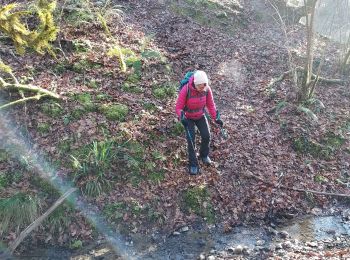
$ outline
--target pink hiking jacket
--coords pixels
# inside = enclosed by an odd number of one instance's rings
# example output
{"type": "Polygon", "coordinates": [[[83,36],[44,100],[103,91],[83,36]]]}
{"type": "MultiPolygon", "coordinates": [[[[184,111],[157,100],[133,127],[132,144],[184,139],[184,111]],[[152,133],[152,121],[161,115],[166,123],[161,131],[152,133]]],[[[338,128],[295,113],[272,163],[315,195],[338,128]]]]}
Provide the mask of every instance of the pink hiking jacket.
{"type": "Polygon", "coordinates": [[[193,83],[194,77],[192,76],[187,84],[183,86],[180,92],[177,100],[175,109],[177,114],[180,119],[181,115],[181,110],[185,111],[186,118],[195,120],[199,119],[203,116],[205,112],[205,108],[207,109],[212,119],[215,120],[216,118],[216,107],[213,98],[212,92],[210,86],[207,86],[207,90],[204,92],[200,92],[195,89],[193,83]],[[190,95],[188,98],[188,89],[189,88],[190,95]]]}

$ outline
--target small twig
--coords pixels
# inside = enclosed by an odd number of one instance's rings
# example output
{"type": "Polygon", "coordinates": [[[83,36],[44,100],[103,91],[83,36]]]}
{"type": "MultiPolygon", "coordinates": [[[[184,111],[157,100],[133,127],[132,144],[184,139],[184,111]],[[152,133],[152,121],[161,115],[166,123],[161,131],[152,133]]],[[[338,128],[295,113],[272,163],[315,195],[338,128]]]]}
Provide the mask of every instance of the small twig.
{"type": "Polygon", "coordinates": [[[22,231],[18,238],[9,246],[10,251],[13,253],[20,243],[36,228],[55,210],[58,206],[62,204],[67,197],[77,190],[77,188],[71,188],[62,195],[46,212],[29,225],[26,229],[22,231]]]}
{"type": "Polygon", "coordinates": [[[262,182],[265,184],[266,184],[273,187],[273,188],[284,189],[300,192],[311,193],[321,195],[330,196],[343,197],[350,198],[350,194],[331,193],[318,191],[305,189],[296,188],[290,187],[283,185],[276,185],[265,180],[257,176],[250,172],[246,172],[245,175],[248,177],[250,177],[262,182]]]}
{"type": "Polygon", "coordinates": [[[17,101],[10,102],[2,106],[0,106],[0,110],[17,104],[24,103],[27,101],[34,100],[38,100],[43,97],[48,96],[47,94],[37,94],[37,95],[29,97],[25,97],[21,99],[15,100],[17,101]]]}

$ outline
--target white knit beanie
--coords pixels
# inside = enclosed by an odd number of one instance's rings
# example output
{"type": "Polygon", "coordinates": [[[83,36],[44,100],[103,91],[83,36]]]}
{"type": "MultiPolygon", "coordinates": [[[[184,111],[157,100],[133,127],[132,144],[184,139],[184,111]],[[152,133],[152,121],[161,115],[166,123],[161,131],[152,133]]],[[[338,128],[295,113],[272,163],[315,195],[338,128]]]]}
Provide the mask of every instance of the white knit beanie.
{"type": "Polygon", "coordinates": [[[198,70],[194,73],[194,84],[196,85],[206,83],[208,86],[208,79],[207,75],[204,71],[198,70]]]}

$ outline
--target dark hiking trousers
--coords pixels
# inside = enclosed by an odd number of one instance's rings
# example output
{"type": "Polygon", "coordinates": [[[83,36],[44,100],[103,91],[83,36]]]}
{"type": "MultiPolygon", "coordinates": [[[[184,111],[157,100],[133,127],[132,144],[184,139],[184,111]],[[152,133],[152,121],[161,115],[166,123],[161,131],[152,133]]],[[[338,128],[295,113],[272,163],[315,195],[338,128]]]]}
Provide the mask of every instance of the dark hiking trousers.
{"type": "Polygon", "coordinates": [[[209,153],[210,135],[209,125],[206,117],[204,116],[197,120],[189,119],[188,120],[188,128],[190,136],[189,138],[187,130],[186,132],[187,142],[188,144],[189,166],[198,166],[197,164],[195,148],[195,127],[196,125],[200,133],[201,138],[200,153],[200,157],[204,157],[208,156],[209,153]]]}

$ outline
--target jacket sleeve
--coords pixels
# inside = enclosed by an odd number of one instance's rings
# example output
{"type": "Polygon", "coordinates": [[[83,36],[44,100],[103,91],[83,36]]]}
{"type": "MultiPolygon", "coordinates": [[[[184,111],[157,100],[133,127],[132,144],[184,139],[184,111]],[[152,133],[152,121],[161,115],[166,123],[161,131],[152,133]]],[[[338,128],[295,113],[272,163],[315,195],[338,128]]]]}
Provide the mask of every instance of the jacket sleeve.
{"type": "Polygon", "coordinates": [[[175,111],[179,119],[181,116],[181,111],[184,110],[185,104],[186,106],[186,101],[187,91],[188,85],[185,85],[181,90],[179,93],[176,104],[175,111]]]}
{"type": "Polygon", "coordinates": [[[216,116],[217,110],[216,112],[216,107],[213,97],[212,91],[210,87],[209,86],[208,91],[206,102],[206,106],[210,115],[213,120],[217,119],[216,118],[216,116]]]}

